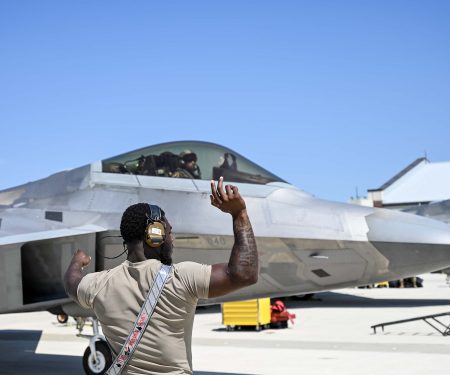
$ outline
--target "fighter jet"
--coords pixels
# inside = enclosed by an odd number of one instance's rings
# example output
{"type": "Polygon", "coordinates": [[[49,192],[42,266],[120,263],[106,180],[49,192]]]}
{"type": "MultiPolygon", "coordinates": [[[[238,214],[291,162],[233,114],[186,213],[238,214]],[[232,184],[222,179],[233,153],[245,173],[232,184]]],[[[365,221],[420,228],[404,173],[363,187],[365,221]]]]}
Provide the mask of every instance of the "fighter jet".
{"type": "Polygon", "coordinates": [[[93,260],[85,272],[93,272],[113,267],[126,259],[119,230],[121,216],[126,207],[137,202],[147,202],[161,206],[172,224],[175,237],[174,262],[189,260],[208,264],[227,262],[234,239],[229,217],[209,205],[210,180],[223,176],[226,183],[236,184],[245,198],[259,248],[261,269],[258,283],[227,296],[202,302],[212,304],[231,300],[296,295],[399,279],[450,266],[450,227],[442,222],[406,213],[334,202],[319,199],[278,177],[232,150],[217,144],[195,141],[181,141],[150,146],[67,171],[60,172],[43,179],[0,191],[0,313],[46,310],[76,316],[93,315],[72,302],[65,294],[62,279],[74,251],[79,248],[85,249],[93,260]]]}

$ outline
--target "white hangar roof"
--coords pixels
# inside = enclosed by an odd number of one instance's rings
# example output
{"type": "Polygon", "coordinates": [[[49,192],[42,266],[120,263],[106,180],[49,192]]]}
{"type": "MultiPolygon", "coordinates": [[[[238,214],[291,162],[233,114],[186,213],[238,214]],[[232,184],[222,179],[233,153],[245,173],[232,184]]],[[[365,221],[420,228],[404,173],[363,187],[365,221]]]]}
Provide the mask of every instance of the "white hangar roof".
{"type": "Polygon", "coordinates": [[[383,205],[428,202],[450,199],[450,162],[443,162],[433,163],[425,158],[419,158],[391,179],[378,189],[372,189],[368,191],[374,195],[378,192],[382,193],[382,199],[383,205]]]}

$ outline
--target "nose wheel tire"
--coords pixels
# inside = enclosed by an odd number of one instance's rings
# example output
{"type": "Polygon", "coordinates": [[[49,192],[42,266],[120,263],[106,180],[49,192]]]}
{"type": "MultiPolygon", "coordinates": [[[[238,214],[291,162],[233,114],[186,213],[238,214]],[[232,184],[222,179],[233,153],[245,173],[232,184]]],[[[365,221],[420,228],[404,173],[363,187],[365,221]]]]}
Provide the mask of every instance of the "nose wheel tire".
{"type": "Polygon", "coordinates": [[[95,362],[94,356],[89,346],[85,351],[83,357],[83,366],[84,370],[87,375],[100,375],[105,373],[109,368],[112,363],[112,356],[109,348],[105,341],[97,341],[95,344],[97,360],[95,362]]]}
{"type": "Polygon", "coordinates": [[[67,323],[68,319],[68,315],[64,314],[59,314],[55,317],[57,317],[57,321],[61,324],[63,324],[67,323]]]}

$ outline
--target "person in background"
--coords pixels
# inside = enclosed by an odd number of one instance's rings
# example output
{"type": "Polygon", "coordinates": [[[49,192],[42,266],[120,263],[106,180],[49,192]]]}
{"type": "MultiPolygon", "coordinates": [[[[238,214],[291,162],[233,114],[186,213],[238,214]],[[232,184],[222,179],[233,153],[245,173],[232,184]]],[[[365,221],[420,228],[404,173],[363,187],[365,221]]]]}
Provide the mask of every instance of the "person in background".
{"type": "Polygon", "coordinates": [[[201,174],[200,169],[197,163],[197,155],[193,152],[189,150],[186,150],[180,153],[180,162],[181,164],[172,175],[172,177],[178,178],[201,179],[201,174]]]}

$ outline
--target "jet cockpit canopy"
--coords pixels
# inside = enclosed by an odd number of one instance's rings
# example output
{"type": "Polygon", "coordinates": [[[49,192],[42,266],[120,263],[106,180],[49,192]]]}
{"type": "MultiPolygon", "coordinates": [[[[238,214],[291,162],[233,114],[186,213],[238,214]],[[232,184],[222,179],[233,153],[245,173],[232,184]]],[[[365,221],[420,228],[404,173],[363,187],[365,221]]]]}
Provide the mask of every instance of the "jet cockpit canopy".
{"type": "Polygon", "coordinates": [[[185,178],[209,180],[216,180],[222,175],[226,181],[259,184],[265,184],[271,182],[287,182],[228,148],[216,144],[198,141],[180,141],[178,142],[164,143],[140,149],[116,156],[102,161],[102,172],[107,173],[116,173],[179,178],[185,178]]]}

